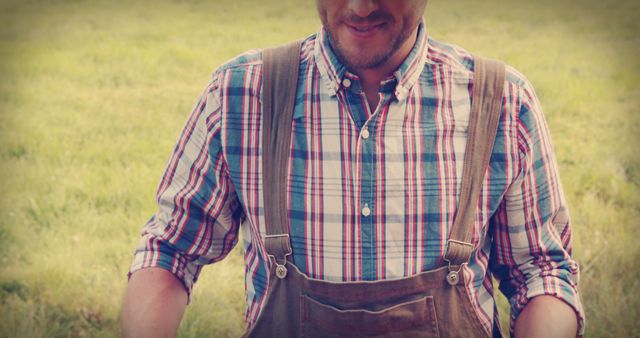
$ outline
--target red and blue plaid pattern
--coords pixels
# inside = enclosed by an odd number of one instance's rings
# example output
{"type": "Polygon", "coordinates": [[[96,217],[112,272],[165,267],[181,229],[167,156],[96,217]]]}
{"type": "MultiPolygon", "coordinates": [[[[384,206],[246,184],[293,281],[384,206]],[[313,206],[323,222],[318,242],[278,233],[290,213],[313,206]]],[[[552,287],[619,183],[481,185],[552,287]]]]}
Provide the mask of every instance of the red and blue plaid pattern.
{"type": "MultiPolygon", "coordinates": [[[[298,268],[312,278],[335,281],[356,281],[401,278],[442,266],[444,245],[457,209],[473,83],[473,58],[467,51],[430,39],[421,25],[417,44],[400,68],[380,86],[380,103],[375,111],[369,110],[357,76],[349,72],[336,58],[323,31],[304,40],[293,123],[288,198],[293,259],[298,268]]],[[[254,324],[265,302],[269,270],[263,245],[264,223],[260,149],[262,64],[260,51],[250,51],[220,67],[186,123],[158,189],[158,211],[145,226],[130,271],[151,267],[163,267],[176,275],[190,292],[202,266],[223,259],[238,241],[238,232],[242,232],[246,265],[247,326],[254,324]]],[[[476,248],[466,271],[473,306],[488,332],[498,320],[493,294],[492,275],[501,280],[500,287],[512,303],[512,319],[535,295],[548,294],[561,298],[579,313],[582,331],[584,317],[576,289],[578,268],[571,256],[571,227],[546,123],[533,89],[523,76],[508,66],[500,125],[478,206],[472,241],[476,248]]]]}

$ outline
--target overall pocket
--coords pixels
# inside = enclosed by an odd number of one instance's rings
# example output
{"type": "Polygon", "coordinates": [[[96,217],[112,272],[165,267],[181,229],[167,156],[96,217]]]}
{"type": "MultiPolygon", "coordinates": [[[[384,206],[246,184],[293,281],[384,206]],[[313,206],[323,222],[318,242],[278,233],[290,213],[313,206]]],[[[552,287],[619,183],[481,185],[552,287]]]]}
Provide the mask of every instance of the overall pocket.
{"type": "Polygon", "coordinates": [[[427,296],[409,301],[391,305],[385,308],[373,310],[358,308],[341,309],[334,306],[322,303],[305,295],[301,295],[301,330],[303,337],[318,338],[323,337],[418,337],[437,338],[439,335],[433,297],[427,296]]]}

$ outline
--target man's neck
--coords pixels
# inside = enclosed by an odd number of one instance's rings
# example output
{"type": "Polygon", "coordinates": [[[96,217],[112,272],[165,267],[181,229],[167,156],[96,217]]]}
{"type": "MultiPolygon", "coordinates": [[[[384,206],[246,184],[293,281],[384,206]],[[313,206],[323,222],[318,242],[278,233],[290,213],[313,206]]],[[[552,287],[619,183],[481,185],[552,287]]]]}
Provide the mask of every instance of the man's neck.
{"type": "Polygon", "coordinates": [[[374,112],[377,107],[379,99],[378,89],[382,81],[390,76],[395,72],[408,56],[416,42],[418,33],[418,29],[416,29],[411,36],[411,38],[407,39],[398,50],[383,64],[375,68],[355,69],[350,70],[359,77],[362,87],[367,99],[371,112],[374,112]]]}

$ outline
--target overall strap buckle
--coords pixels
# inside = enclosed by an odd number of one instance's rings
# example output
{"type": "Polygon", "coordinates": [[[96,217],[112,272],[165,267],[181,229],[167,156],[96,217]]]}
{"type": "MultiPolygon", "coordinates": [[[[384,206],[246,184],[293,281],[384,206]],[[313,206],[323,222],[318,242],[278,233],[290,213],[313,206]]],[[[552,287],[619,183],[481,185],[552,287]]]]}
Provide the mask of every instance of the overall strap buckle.
{"type": "Polygon", "coordinates": [[[449,272],[446,277],[447,283],[453,286],[458,284],[460,280],[460,273],[464,265],[468,264],[473,250],[473,244],[471,243],[449,239],[446,243],[445,252],[442,259],[447,262],[448,270],[449,272]],[[457,270],[454,270],[453,266],[458,266],[457,270]]]}
{"type": "Polygon", "coordinates": [[[268,256],[275,266],[275,270],[276,276],[280,279],[284,279],[287,274],[287,270],[286,265],[288,256],[292,255],[292,249],[290,243],[290,238],[289,234],[278,234],[274,235],[264,235],[265,246],[268,256]]]}

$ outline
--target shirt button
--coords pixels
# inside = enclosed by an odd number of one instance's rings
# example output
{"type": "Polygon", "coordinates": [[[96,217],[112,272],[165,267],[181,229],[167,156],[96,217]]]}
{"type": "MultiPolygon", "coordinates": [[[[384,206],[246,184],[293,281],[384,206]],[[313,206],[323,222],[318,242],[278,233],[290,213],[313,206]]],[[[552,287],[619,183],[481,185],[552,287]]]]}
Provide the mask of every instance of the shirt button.
{"type": "Polygon", "coordinates": [[[361,133],[361,137],[364,139],[368,139],[370,135],[369,131],[367,129],[363,129],[361,133]]]}
{"type": "Polygon", "coordinates": [[[346,79],[343,79],[342,84],[344,87],[349,88],[351,86],[351,82],[348,78],[344,78],[346,79]]]}
{"type": "Polygon", "coordinates": [[[368,204],[365,204],[361,211],[363,216],[367,217],[368,216],[371,214],[371,210],[368,206],[368,204]]]}

